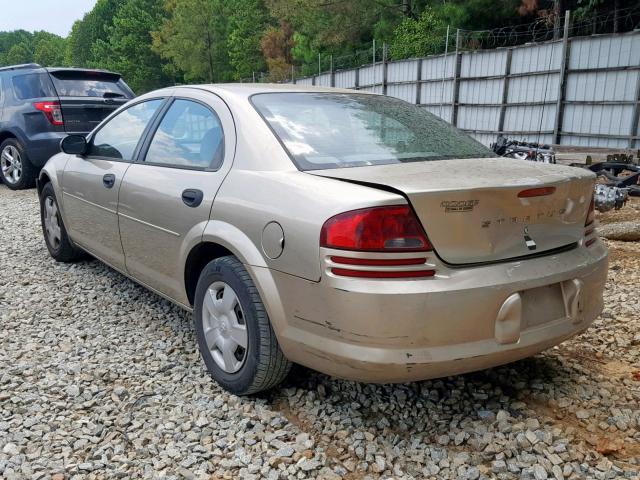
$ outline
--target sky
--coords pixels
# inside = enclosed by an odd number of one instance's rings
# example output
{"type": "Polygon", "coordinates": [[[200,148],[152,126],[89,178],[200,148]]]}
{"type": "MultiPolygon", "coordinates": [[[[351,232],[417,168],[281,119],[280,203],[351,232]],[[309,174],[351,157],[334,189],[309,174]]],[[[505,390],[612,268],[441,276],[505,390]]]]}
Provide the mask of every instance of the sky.
{"type": "Polygon", "coordinates": [[[92,9],[97,0],[0,0],[0,31],[23,29],[29,31],[45,30],[66,37],[69,33],[74,22],[82,18],[84,14],[92,9]]]}

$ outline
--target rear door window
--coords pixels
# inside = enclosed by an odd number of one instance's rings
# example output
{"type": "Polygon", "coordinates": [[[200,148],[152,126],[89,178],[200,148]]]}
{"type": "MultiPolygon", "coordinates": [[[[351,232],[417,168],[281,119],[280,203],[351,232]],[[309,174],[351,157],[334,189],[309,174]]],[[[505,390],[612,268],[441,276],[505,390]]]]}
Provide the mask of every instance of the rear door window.
{"type": "Polygon", "coordinates": [[[22,100],[38,98],[51,97],[57,96],[47,73],[32,73],[30,74],[18,75],[13,77],[12,81],[15,94],[17,98],[22,100]]]}
{"type": "Polygon", "coordinates": [[[56,71],[50,73],[55,88],[59,97],[87,97],[110,98],[132,98],[133,95],[131,91],[118,75],[100,72],[82,71],[56,71]]]}
{"type": "Polygon", "coordinates": [[[214,112],[202,104],[193,101],[178,99],[170,107],[161,122],[151,142],[145,158],[145,162],[154,164],[193,168],[212,169],[218,169],[222,164],[224,156],[224,136],[220,120],[214,112]]]}
{"type": "Polygon", "coordinates": [[[143,133],[149,122],[162,103],[163,99],[155,99],[136,104],[122,111],[109,121],[93,136],[88,155],[113,159],[129,161],[133,159],[133,155],[143,133]]]}

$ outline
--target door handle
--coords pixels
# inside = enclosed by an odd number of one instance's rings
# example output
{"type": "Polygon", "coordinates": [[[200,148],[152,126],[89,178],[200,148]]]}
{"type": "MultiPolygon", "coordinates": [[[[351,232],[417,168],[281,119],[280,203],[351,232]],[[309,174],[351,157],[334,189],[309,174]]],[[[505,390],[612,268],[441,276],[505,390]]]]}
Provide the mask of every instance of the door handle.
{"type": "Polygon", "coordinates": [[[182,192],[182,200],[184,204],[188,206],[193,208],[198,207],[201,203],[203,199],[203,191],[196,189],[187,189],[182,192]]]}
{"type": "Polygon", "coordinates": [[[114,186],[115,182],[115,175],[113,174],[105,174],[103,177],[103,183],[105,187],[110,189],[114,186]]]}

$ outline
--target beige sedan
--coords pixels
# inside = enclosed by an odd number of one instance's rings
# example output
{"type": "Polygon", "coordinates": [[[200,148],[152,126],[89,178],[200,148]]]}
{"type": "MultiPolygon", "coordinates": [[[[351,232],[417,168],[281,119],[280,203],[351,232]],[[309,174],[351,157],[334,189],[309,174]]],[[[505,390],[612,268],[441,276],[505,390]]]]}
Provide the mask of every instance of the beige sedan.
{"type": "Polygon", "coordinates": [[[595,235],[592,198],[594,175],[581,169],[500,158],[473,139],[420,108],[390,97],[345,90],[261,85],[218,85],[167,88],[143,95],[116,111],[87,137],[69,136],[62,143],[63,152],[51,158],[38,179],[44,237],[49,251],[57,261],[73,261],[86,252],[167,299],[192,312],[200,351],[211,376],[231,393],[249,394],[278,385],[294,362],[339,377],[371,382],[401,382],[450,375],[503,364],[538,353],[586,329],[602,310],[608,251],[595,235]]]}

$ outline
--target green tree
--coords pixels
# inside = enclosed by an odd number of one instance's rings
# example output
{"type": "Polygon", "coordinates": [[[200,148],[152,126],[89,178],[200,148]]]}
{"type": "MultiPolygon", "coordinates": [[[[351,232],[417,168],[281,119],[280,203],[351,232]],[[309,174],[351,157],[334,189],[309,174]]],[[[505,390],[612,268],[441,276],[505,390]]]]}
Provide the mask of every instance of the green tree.
{"type": "Polygon", "coordinates": [[[29,63],[33,61],[33,51],[30,45],[26,42],[22,42],[11,46],[6,55],[6,64],[10,65],[19,64],[29,63]]]}
{"type": "Polygon", "coordinates": [[[233,71],[233,79],[239,79],[252,76],[252,72],[263,71],[266,65],[261,49],[261,39],[270,19],[269,14],[262,0],[227,0],[227,5],[229,29],[227,44],[230,65],[233,71]]]}
{"type": "Polygon", "coordinates": [[[37,63],[43,66],[63,66],[65,63],[65,51],[66,43],[65,39],[57,35],[42,31],[34,33],[34,49],[33,60],[37,63]]]}
{"type": "Polygon", "coordinates": [[[120,72],[132,88],[139,93],[165,86],[172,82],[164,70],[162,60],[152,48],[151,31],[163,21],[164,13],[160,0],[125,0],[118,8],[113,19],[113,25],[108,28],[108,39],[99,39],[92,45],[92,60],[90,66],[100,68],[105,68],[120,72]]]}
{"type": "Polygon", "coordinates": [[[99,40],[108,41],[109,31],[113,24],[113,20],[119,5],[123,2],[120,0],[98,0],[93,9],[84,15],[83,19],[75,22],[67,39],[65,55],[65,61],[67,65],[82,67],[86,67],[99,63],[100,59],[94,57],[93,45],[99,40]]]}
{"type": "Polygon", "coordinates": [[[173,64],[177,70],[183,73],[187,82],[206,81],[212,82],[230,79],[229,65],[226,44],[227,40],[226,35],[227,26],[224,6],[220,0],[170,0],[165,4],[169,15],[163,22],[160,29],[152,34],[153,38],[153,51],[173,64]]]}
{"type": "Polygon", "coordinates": [[[405,18],[399,26],[395,30],[390,49],[390,53],[392,57],[397,59],[423,56],[440,52],[442,50],[446,34],[446,26],[442,19],[434,14],[431,9],[426,9],[420,14],[419,19],[405,18]]]}

